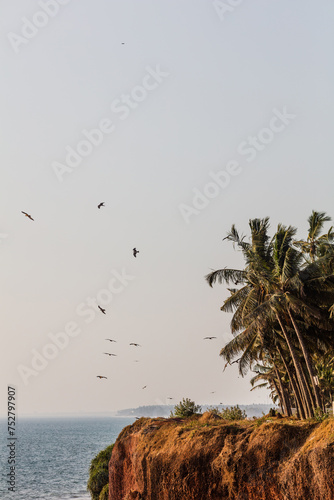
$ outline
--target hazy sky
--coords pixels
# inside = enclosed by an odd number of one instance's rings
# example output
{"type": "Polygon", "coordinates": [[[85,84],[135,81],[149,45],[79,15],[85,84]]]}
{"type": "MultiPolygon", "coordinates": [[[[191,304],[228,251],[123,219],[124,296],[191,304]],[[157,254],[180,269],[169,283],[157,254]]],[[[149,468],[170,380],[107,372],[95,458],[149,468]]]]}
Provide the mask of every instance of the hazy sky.
{"type": "Polygon", "coordinates": [[[0,263],[1,303],[1,414],[5,414],[7,385],[16,385],[19,415],[100,412],[142,405],[176,402],[186,396],[201,404],[269,403],[267,391],[250,392],[249,377],[239,379],[236,365],[225,370],[219,351],[231,337],[229,330],[230,316],[219,311],[227,292],[224,285],[210,289],[203,277],[212,269],[243,266],[241,257],[223,238],[233,223],[246,233],[249,218],[270,216],[273,232],[278,222],[295,225],[304,237],[311,209],[322,210],[333,216],[333,87],[334,3],[328,0],[233,1],[185,0],[79,0],[19,0],[2,3],[0,52],[2,63],[0,95],[1,105],[0,263]],[[217,336],[217,340],[203,341],[206,335],[217,336]],[[132,255],[133,246],[140,251],[136,259],[132,255]],[[95,308],[99,305],[107,310],[105,315],[95,308]],[[30,213],[34,222],[20,212],[30,213]],[[103,200],[106,207],[96,208],[103,200]],[[132,341],[143,347],[129,346],[132,341]]]}

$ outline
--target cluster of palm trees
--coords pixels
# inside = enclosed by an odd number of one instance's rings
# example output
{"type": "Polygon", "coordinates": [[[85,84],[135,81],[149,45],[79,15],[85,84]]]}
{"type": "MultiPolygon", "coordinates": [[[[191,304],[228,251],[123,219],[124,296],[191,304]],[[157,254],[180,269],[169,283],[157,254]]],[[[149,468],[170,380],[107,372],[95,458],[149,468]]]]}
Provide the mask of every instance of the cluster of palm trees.
{"type": "Polygon", "coordinates": [[[309,230],[306,240],[296,240],[296,228],[279,224],[273,237],[268,236],[269,218],[249,220],[251,236],[248,242],[233,226],[225,238],[241,251],[245,262],[243,270],[225,268],[214,271],[205,277],[211,287],[215,282],[228,284],[230,295],[223,303],[221,311],[232,312],[231,330],[234,338],[222,348],[220,354],[227,363],[237,362],[242,376],[250,369],[256,373],[251,382],[254,387],[270,387],[272,399],[280,404],[284,414],[291,416],[294,408],[301,419],[313,417],[317,412],[324,412],[331,402],[334,389],[334,233],[332,226],[327,233],[323,233],[324,223],[332,220],[325,213],[313,211],[308,220],[309,230]]]}

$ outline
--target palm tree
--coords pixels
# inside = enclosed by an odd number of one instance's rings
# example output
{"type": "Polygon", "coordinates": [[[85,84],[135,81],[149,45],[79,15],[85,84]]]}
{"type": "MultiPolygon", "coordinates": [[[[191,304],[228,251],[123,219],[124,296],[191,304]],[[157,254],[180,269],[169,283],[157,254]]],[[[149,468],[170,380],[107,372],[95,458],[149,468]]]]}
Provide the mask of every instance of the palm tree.
{"type": "Polygon", "coordinates": [[[306,240],[295,241],[295,245],[299,247],[303,253],[308,253],[311,261],[313,263],[317,255],[317,251],[321,248],[323,249],[325,244],[332,242],[334,238],[333,227],[330,228],[327,234],[320,235],[323,229],[323,226],[325,222],[331,221],[331,217],[327,216],[325,212],[317,212],[313,210],[311,215],[308,219],[309,227],[308,235],[306,240]]]}
{"type": "Polygon", "coordinates": [[[324,402],[324,406],[326,406],[326,400],[331,406],[333,402],[334,386],[334,361],[333,350],[325,352],[324,354],[316,356],[316,365],[318,376],[320,389],[322,398],[324,402]]]}
{"type": "MultiPolygon", "coordinates": [[[[220,309],[234,313],[230,327],[235,338],[222,349],[220,354],[230,363],[235,356],[242,354],[239,360],[239,370],[242,375],[264,350],[274,359],[273,349],[268,348],[268,339],[274,340],[273,345],[282,343],[282,336],[276,343],[277,331],[281,331],[296,373],[286,373],[301,415],[313,416],[315,407],[323,407],[315,368],[309,349],[309,336],[312,329],[312,337],[320,335],[325,336],[325,332],[330,330],[328,322],[328,307],[323,307],[319,298],[325,294],[325,301],[334,303],[334,279],[333,272],[334,254],[331,242],[331,229],[325,238],[319,236],[324,222],[330,219],[323,213],[313,212],[309,219],[310,227],[308,239],[303,248],[300,241],[294,246],[295,227],[279,225],[273,239],[268,236],[269,218],[250,220],[251,242],[245,242],[245,236],[240,236],[234,225],[226,238],[241,250],[246,264],[244,270],[229,269],[225,268],[212,272],[205,277],[211,287],[216,281],[236,284],[243,284],[242,288],[229,288],[231,294],[220,309]],[[306,248],[310,254],[311,262],[305,262],[304,253],[306,248]],[[320,257],[315,261],[317,247],[320,257]]],[[[286,361],[282,360],[286,372],[289,365],[286,361]]],[[[276,373],[276,383],[280,384],[276,373]]],[[[314,338],[310,338],[310,343],[314,342],[314,338]]],[[[287,408],[289,403],[283,404],[287,408]]],[[[282,348],[279,352],[282,357],[282,348]]]]}

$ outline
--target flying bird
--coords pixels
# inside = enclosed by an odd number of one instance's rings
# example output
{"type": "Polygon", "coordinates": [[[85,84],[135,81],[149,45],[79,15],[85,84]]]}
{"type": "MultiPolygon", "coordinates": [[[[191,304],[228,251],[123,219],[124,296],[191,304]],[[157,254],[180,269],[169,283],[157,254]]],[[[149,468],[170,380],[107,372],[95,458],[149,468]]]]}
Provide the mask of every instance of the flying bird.
{"type": "Polygon", "coordinates": [[[106,338],[108,339],[104,339],[109,341],[112,342],[117,342],[117,341],[112,339],[106,338]]]}
{"type": "Polygon", "coordinates": [[[136,346],[137,347],[141,347],[139,344],[135,343],[131,343],[128,345],[136,346]]]}
{"type": "Polygon", "coordinates": [[[215,393],[217,391],[212,391],[211,394],[215,393]]]}
{"type": "Polygon", "coordinates": [[[104,315],[105,313],[106,315],[105,309],[104,309],[99,306],[98,307],[104,315]]]}
{"type": "Polygon", "coordinates": [[[136,248],[133,248],[133,254],[135,258],[139,252],[136,248]]]}
{"type": "Polygon", "coordinates": [[[102,379],[107,379],[107,377],[103,376],[97,376],[97,378],[102,379]]]}
{"type": "Polygon", "coordinates": [[[98,209],[100,209],[100,208],[105,206],[104,202],[102,202],[98,204],[98,209]]]}
{"type": "Polygon", "coordinates": [[[174,398],[170,397],[167,397],[168,400],[172,400],[174,398]]]}
{"type": "Polygon", "coordinates": [[[237,363],[239,362],[241,358],[238,358],[238,359],[232,362],[227,362],[224,367],[223,371],[223,373],[228,365],[233,365],[231,364],[237,363]]]}
{"type": "Polygon", "coordinates": [[[136,363],[140,361],[138,360],[134,360],[135,363],[136,361],[136,363]]]}
{"type": "Polygon", "coordinates": [[[216,339],[217,337],[212,336],[210,337],[205,337],[204,340],[206,339],[213,340],[211,339],[216,339]]]}
{"type": "Polygon", "coordinates": [[[23,211],[20,212],[22,213],[27,217],[33,221],[34,221],[34,220],[31,215],[30,215],[27,213],[23,211]]]}
{"type": "Polygon", "coordinates": [[[144,389],[148,386],[146,385],[141,388],[144,389]]]}
{"type": "Polygon", "coordinates": [[[105,353],[107,352],[103,353],[110,356],[118,356],[116,354],[110,353],[105,353]]]}

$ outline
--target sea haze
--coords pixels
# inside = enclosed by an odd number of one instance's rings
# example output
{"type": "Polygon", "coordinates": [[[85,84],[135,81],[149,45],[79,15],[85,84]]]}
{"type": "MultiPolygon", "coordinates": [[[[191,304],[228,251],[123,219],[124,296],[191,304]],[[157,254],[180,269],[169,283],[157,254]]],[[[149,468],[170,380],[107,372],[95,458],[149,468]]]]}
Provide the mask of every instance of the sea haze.
{"type": "Polygon", "coordinates": [[[0,419],[0,432],[1,438],[0,457],[1,463],[0,496],[1,500],[12,500],[20,498],[26,500],[87,500],[91,498],[87,490],[87,482],[91,460],[102,450],[115,441],[118,435],[123,428],[133,422],[134,418],[103,417],[105,418],[21,418],[17,424],[16,434],[17,438],[16,457],[16,493],[9,492],[6,475],[9,471],[8,458],[9,452],[7,446],[7,423],[5,419],[0,419]]]}

